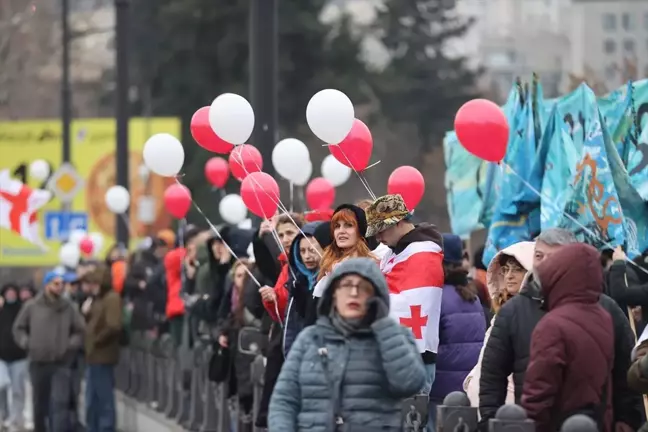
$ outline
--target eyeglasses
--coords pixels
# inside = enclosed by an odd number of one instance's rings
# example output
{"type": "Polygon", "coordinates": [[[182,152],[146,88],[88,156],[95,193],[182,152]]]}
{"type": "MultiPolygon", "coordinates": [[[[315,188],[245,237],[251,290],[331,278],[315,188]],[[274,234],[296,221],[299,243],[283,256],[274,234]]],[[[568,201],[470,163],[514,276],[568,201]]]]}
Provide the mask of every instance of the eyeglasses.
{"type": "Polygon", "coordinates": [[[371,295],[374,291],[372,286],[368,284],[359,284],[345,283],[338,286],[338,289],[348,294],[355,294],[357,295],[361,293],[367,295],[371,295]]]}
{"type": "Polygon", "coordinates": [[[506,276],[509,272],[514,274],[527,272],[526,271],[526,270],[519,266],[515,265],[505,265],[501,267],[499,271],[501,276],[506,276]]]}

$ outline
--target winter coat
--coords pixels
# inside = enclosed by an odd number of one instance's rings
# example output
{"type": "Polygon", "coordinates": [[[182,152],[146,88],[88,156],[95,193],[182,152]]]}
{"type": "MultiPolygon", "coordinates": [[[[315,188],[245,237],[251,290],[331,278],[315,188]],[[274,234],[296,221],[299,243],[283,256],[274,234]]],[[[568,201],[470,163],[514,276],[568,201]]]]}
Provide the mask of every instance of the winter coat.
{"type": "Polygon", "coordinates": [[[271,233],[265,233],[260,238],[257,231],[252,242],[254,256],[256,264],[263,277],[275,284],[283,269],[285,261],[281,262],[280,258],[283,254],[283,252],[276,243],[271,233]]]}
{"type": "MultiPolygon", "coordinates": [[[[22,304],[18,299],[15,303],[8,303],[5,301],[4,305],[0,307],[0,361],[8,362],[12,362],[25,359],[27,355],[25,350],[19,347],[15,341],[12,332],[12,327],[20,311],[22,304]]],[[[5,285],[2,289],[0,295],[4,295],[4,291],[10,287],[14,289],[18,292],[18,287],[15,285],[5,285]]]]}
{"type": "Polygon", "coordinates": [[[286,288],[290,278],[290,268],[288,264],[288,257],[283,253],[279,256],[279,260],[282,264],[282,268],[277,278],[274,286],[274,290],[276,297],[276,303],[273,301],[263,301],[264,307],[273,321],[283,324],[288,304],[289,290],[286,288]]]}
{"type": "Polygon", "coordinates": [[[648,374],[644,375],[640,362],[648,353],[648,328],[642,332],[632,353],[632,359],[633,363],[628,371],[628,382],[631,388],[636,391],[644,394],[648,394],[648,374]]]}
{"type": "Polygon", "coordinates": [[[642,306],[642,319],[636,331],[640,334],[648,322],[648,284],[642,284],[638,275],[639,272],[643,272],[643,269],[635,269],[633,264],[628,264],[624,261],[615,261],[606,274],[606,293],[618,303],[627,316],[627,307],[642,306]]]}
{"type": "Polygon", "coordinates": [[[597,303],[603,288],[603,271],[600,264],[600,255],[596,249],[586,244],[571,244],[563,247],[544,260],[535,270],[541,285],[541,290],[548,311],[535,328],[532,335],[530,357],[523,388],[522,405],[530,419],[535,420],[537,432],[554,432],[570,416],[577,413],[586,413],[598,422],[604,432],[612,431],[612,412],[610,380],[614,356],[614,330],[611,315],[597,303]]]}
{"type": "MultiPolygon", "coordinates": [[[[287,432],[327,432],[337,430],[335,426],[336,417],[340,416],[343,423],[342,430],[357,431],[402,431],[402,400],[417,393],[424,384],[426,375],[416,344],[411,333],[389,317],[376,320],[369,326],[345,337],[329,317],[332,306],[332,289],[327,289],[319,302],[317,323],[303,330],[297,338],[284,364],[273,392],[269,412],[269,430],[287,432]]],[[[363,258],[354,258],[341,263],[331,274],[330,283],[334,284],[339,278],[351,273],[360,275],[373,283],[376,294],[389,306],[389,296],[387,284],[374,260],[363,258]]]]}
{"type": "Polygon", "coordinates": [[[438,330],[442,297],[439,291],[443,284],[442,253],[416,253],[411,250],[416,247],[416,243],[431,242],[435,244],[437,249],[443,248],[443,237],[434,225],[423,223],[418,225],[411,231],[403,236],[391,250],[381,259],[380,266],[390,287],[390,292],[399,293],[403,287],[403,280],[408,279],[409,286],[404,288],[428,287],[423,295],[428,305],[427,327],[429,332],[436,330],[437,334],[429,335],[425,341],[425,346],[420,346],[421,353],[424,363],[429,364],[435,363],[438,349],[438,330]],[[421,267],[425,269],[425,273],[420,272],[421,267]]]}
{"type": "Polygon", "coordinates": [[[286,285],[288,293],[288,304],[285,315],[283,333],[283,346],[284,354],[286,356],[299,332],[304,328],[311,315],[316,312],[316,300],[313,296],[312,292],[317,280],[317,270],[311,271],[306,268],[301,258],[300,249],[300,242],[306,236],[313,237],[314,231],[319,224],[320,223],[316,222],[303,225],[301,232],[296,236],[291,245],[288,265],[291,271],[289,273],[289,279],[286,285]]]}
{"type": "MultiPolygon", "coordinates": [[[[512,374],[515,387],[515,403],[520,403],[525,374],[529,362],[530,344],[533,331],[545,312],[541,307],[542,299],[540,289],[531,275],[527,273],[527,277],[519,294],[506,302],[497,315],[493,324],[490,337],[485,345],[479,384],[479,408],[481,419],[480,425],[485,428],[489,419],[494,418],[497,409],[506,402],[507,392],[507,377],[512,374]]],[[[637,430],[641,424],[640,397],[628,388],[626,375],[630,365],[630,355],[634,345],[634,337],[628,321],[623,312],[613,300],[605,295],[600,295],[599,302],[611,316],[614,323],[614,338],[615,350],[612,389],[615,422],[623,422],[637,430]]]]}
{"type": "Polygon", "coordinates": [[[430,395],[431,400],[440,403],[450,393],[454,391],[461,391],[464,380],[478,359],[483,344],[486,327],[481,304],[476,296],[473,302],[464,300],[453,285],[444,285],[443,290],[439,328],[439,345],[437,354],[435,378],[430,395]]]}
{"type": "Polygon", "coordinates": [[[183,261],[187,250],[183,248],[177,248],[167,253],[165,257],[164,262],[167,286],[165,315],[169,319],[185,315],[184,303],[181,297],[182,289],[182,281],[183,261]]]}
{"type": "MultiPolygon", "coordinates": [[[[489,264],[488,269],[485,273],[488,292],[492,300],[498,293],[505,289],[503,280],[500,274],[501,264],[500,264],[502,256],[509,256],[514,258],[529,272],[532,268],[535,242],[518,242],[498,252],[493,258],[489,264]]],[[[464,382],[463,386],[471,402],[471,406],[480,406],[479,399],[480,383],[482,364],[484,354],[484,350],[490,337],[493,324],[495,318],[492,318],[484,339],[484,343],[481,349],[477,363],[469,373],[464,382]]],[[[513,378],[509,375],[506,396],[506,403],[514,403],[515,398],[513,378]]]]}
{"type": "Polygon", "coordinates": [[[154,285],[149,285],[149,281],[160,261],[151,250],[143,250],[135,254],[131,260],[126,278],[124,284],[124,289],[122,296],[124,300],[131,303],[133,307],[131,316],[130,329],[134,331],[145,331],[153,327],[155,323],[153,312],[154,302],[151,296],[155,289],[154,285]]]}
{"type": "Polygon", "coordinates": [[[19,346],[27,351],[29,359],[34,362],[58,362],[71,360],[79,351],[83,345],[84,320],[80,313],[72,302],[61,297],[55,299],[49,298],[45,293],[41,293],[24,305],[14,323],[13,328],[14,339],[19,346]]]}
{"type": "Polygon", "coordinates": [[[86,362],[89,364],[114,365],[119,361],[120,343],[120,339],[122,327],[122,303],[119,294],[112,290],[105,289],[92,302],[91,308],[88,317],[85,336],[85,350],[86,362]]]}

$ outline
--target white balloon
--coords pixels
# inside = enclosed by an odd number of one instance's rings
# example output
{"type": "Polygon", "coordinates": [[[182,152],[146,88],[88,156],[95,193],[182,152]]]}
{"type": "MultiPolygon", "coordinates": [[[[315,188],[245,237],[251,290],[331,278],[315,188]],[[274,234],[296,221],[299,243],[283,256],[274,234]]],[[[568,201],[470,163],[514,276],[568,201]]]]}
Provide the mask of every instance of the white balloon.
{"type": "Polygon", "coordinates": [[[116,185],[108,189],[105,195],[105,202],[109,210],[114,213],[119,214],[124,213],[128,209],[130,202],[130,195],[128,190],[122,186],[116,185]]]}
{"type": "Polygon", "coordinates": [[[93,244],[93,255],[96,257],[100,255],[102,253],[104,245],[104,238],[102,234],[97,232],[92,232],[89,236],[93,244]]]}
{"type": "Polygon", "coordinates": [[[325,89],[315,94],[310,100],[307,106],[306,113],[307,122],[312,132],[320,139],[328,144],[339,144],[350,132],[355,119],[354,107],[351,101],[345,94],[338,90],[332,89],[325,89]]]}
{"type": "Polygon", "coordinates": [[[76,230],[71,231],[68,237],[68,243],[71,244],[78,246],[83,239],[87,236],[87,232],[83,230],[79,229],[74,229],[76,230]]]}
{"type": "Polygon", "coordinates": [[[73,268],[77,266],[80,260],[81,254],[79,248],[77,244],[69,243],[65,243],[61,248],[59,252],[59,260],[61,264],[66,267],[73,268]]]}
{"type": "Polygon", "coordinates": [[[287,180],[292,182],[303,177],[303,171],[307,169],[307,165],[310,161],[310,156],[309,151],[305,144],[301,141],[293,138],[287,138],[276,144],[272,153],[272,163],[277,173],[287,180]]]}
{"type": "Polygon", "coordinates": [[[218,96],[212,103],[209,110],[209,122],[212,129],[218,137],[231,144],[238,145],[245,144],[253,132],[255,120],[254,112],[251,105],[246,99],[239,95],[231,93],[225,93],[218,96]]]}
{"type": "Polygon", "coordinates": [[[176,176],[182,168],[184,161],[185,153],[182,145],[178,139],[171,135],[166,133],[160,133],[152,136],[146,141],[143,151],[143,157],[145,165],[153,172],[161,176],[168,177],[176,176]]]}
{"type": "Polygon", "coordinates": [[[333,155],[329,155],[324,158],[321,167],[321,172],[323,177],[330,181],[333,185],[335,187],[341,186],[343,184],[350,178],[352,170],[348,167],[339,162],[333,155]]]}
{"type": "Polygon", "coordinates": [[[235,225],[245,220],[247,216],[247,208],[239,194],[229,194],[222,198],[219,204],[219,212],[223,220],[228,223],[235,225]]]}
{"type": "Polygon", "coordinates": [[[237,224],[237,227],[241,229],[247,230],[252,229],[253,225],[252,220],[249,218],[247,218],[237,224]]]}
{"type": "Polygon", "coordinates": [[[39,159],[32,162],[29,167],[29,176],[34,179],[38,181],[43,181],[47,179],[50,173],[50,168],[48,163],[45,160],[39,159]]]}
{"type": "Polygon", "coordinates": [[[312,162],[309,160],[307,164],[302,169],[299,176],[293,179],[293,181],[294,185],[299,186],[304,186],[307,184],[311,177],[313,170],[312,162]]]}

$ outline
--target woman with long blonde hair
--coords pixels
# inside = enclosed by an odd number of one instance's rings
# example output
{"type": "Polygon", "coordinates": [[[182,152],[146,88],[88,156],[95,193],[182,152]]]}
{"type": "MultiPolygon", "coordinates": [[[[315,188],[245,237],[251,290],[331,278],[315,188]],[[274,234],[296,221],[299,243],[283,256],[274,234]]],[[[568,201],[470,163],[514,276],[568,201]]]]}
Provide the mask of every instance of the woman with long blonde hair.
{"type": "Polygon", "coordinates": [[[372,253],[367,243],[365,236],[367,225],[365,213],[363,209],[354,205],[348,204],[343,204],[336,209],[330,223],[330,232],[332,239],[332,243],[325,249],[321,260],[318,278],[318,284],[315,286],[313,294],[316,297],[320,297],[326,284],[322,283],[338,264],[350,258],[368,258],[377,259],[372,253]]]}

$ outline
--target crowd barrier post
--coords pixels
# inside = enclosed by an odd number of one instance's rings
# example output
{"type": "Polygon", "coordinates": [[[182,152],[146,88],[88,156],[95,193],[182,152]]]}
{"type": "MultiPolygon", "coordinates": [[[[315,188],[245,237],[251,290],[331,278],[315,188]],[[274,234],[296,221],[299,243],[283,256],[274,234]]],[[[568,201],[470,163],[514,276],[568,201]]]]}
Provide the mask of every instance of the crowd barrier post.
{"type": "MultiPolygon", "coordinates": [[[[260,409],[260,403],[263,392],[266,358],[259,354],[255,358],[251,366],[251,378],[253,385],[253,419],[257,420],[260,409]]],[[[254,427],[254,432],[261,432],[262,428],[254,427]]]]}
{"type": "Polygon", "coordinates": [[[205,390],[204,383],[206,379],[204,359],[204,355],[205,343],[199,340],[195,344],[193,349],[194,353],[193,358],[194,362],[192,370],[190,398],[190,407],[188,420],[182,425],[190,431],[197,431],[203,419],[203,394],[205,390]]]}
{"type": "Polygon", "coordinates": [[[148,358],[147,365],[147,380],[148,384],[147,389],[147,402],[150,407],[156,408],[159,402],[158,372],[159,362],[159,339],[151,336],[147,335],[147,339],[149,348],[147,358],[148,358]]]}
{"type": "MultiPolygon", "coordinates": [[[[202,395],[203,405],[203,422],[199,429],[199,432],[219,432],[218,426],[220,416],[217,409],[217,401],[216,384],[206,377],[205,381],[204,390],[202,395]]],[[[212,344],[208,344],[203,352],[203,362],[206,372],[208,369],[209,361],[213,352],[212,344]]],[[[222,429],[225,431],[228,429],[222,429]]]]}
{"type": "Polygon", "coordinates": [[[597,423],[591,418],[585,415],[579,414],[570,417],[565,421],[561,427],[560,432],[595,432],[599,431],[597,423]]]}
{"type": "Polygon", "coordinates": [[[171,419],[175,418],[178,410],[177,408],[178,404],[178,367],[176,354],[177,350],[172,339],[170,342],[165,348],[165,356],[167,360],[167,380],[166,384],[168,389],[166,405],[164,409],[164,412],[167,417],[171,419]]]}
{"type": "Polygon", "coordinates": [[[148,402],[147,399],[148,384],[147,380],[148,376],[147,367],[147,362],[148,352],[150,348],[147,338],[143,332],[138,332],[138,348],[136,352],[136,363],[138,379],[138,384],[135,396],[138,401],[144,402],[148,402]]]}
{"type": "Polygon", "coordinates": [[[508,404],[500,407],[497,411],[494,419],[489,419],[489,432],[503,432],[507,431],[524,432],[535,432],[535,423],[527,417],[526,411],[520,406],[513,404],[508,404]]]}
{"type": "Polygon", "coordinates": [[[169,371],[172,365],[171,360],[169,357],[169,353],[171,350],[172,341],[169,334],[164,334],[159,338],[158,347],[158,351],[159,357],[157,375],[156,379],[158,383],[159,393],[159,398],[156,410],[159,412],[164,413],[169,403],[170,396],[169,371]]]}
{"type": "Polygon", "coordinates": [[[437,407],[436,426],[439,430],[446,431],[469,432],[477,430],[478,424],[478,408],[471,406],[470,401],[465,393],[460,391],[449,393],[444,399],[442,404],[437,407]]]}

